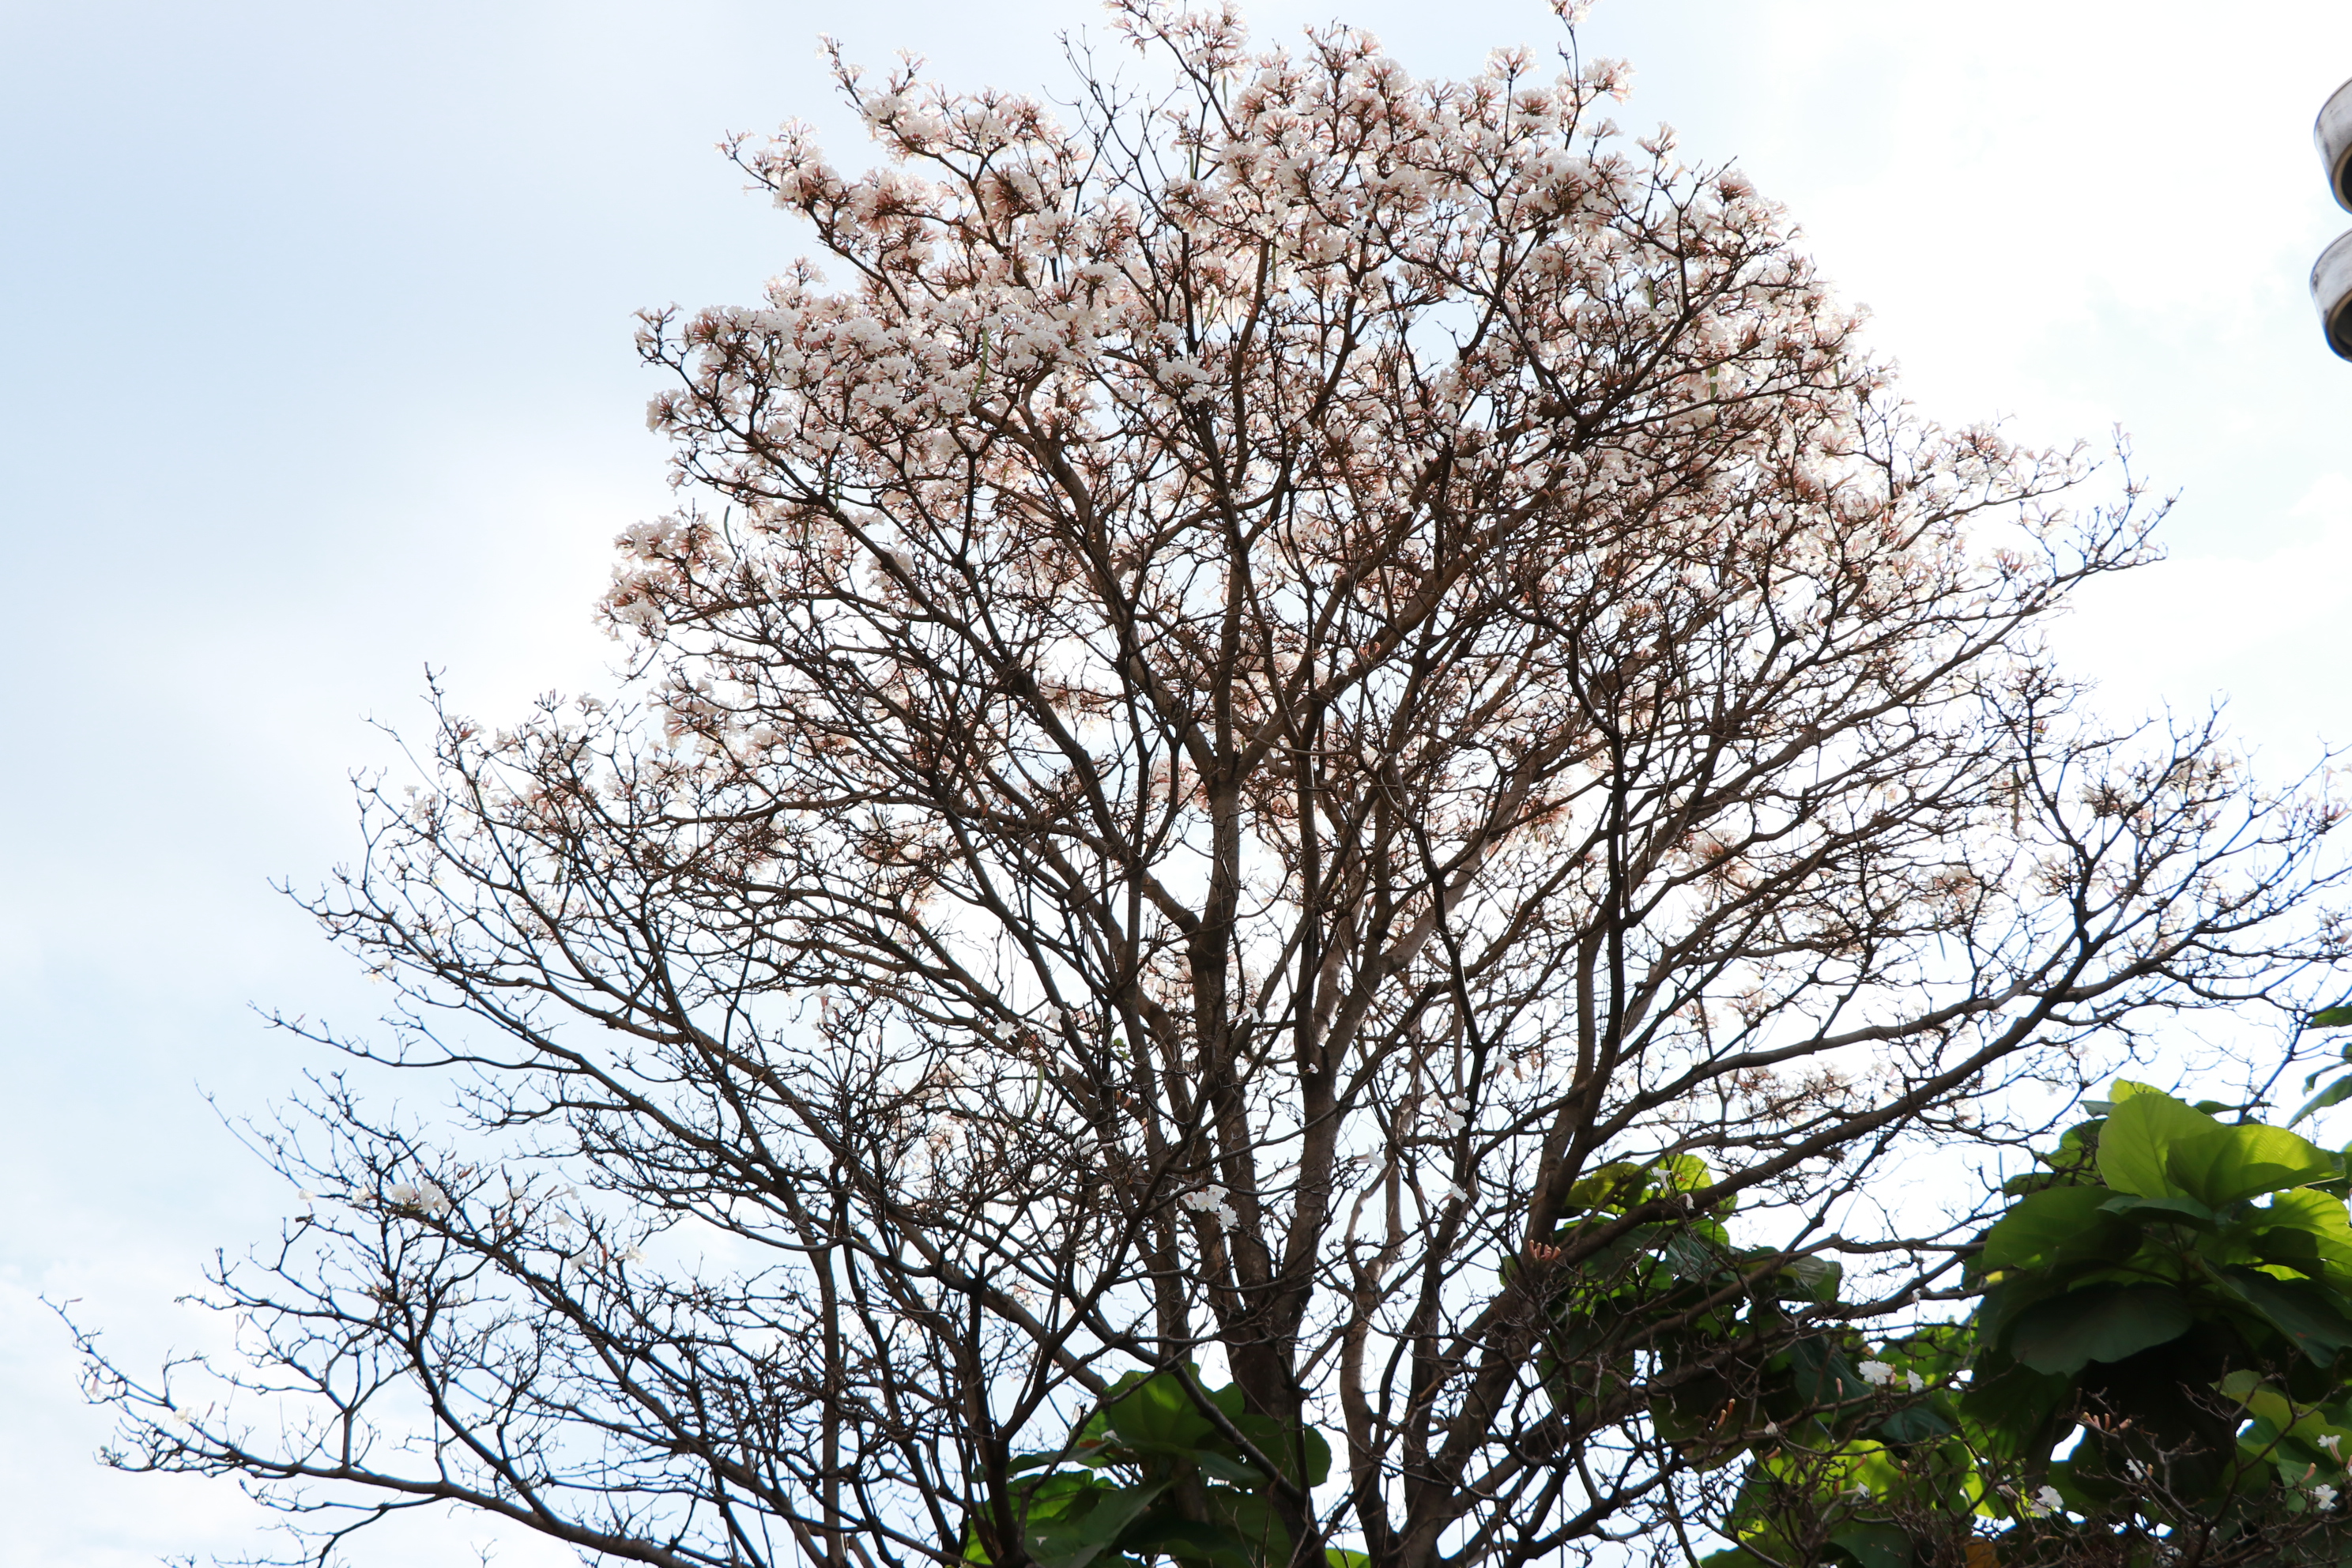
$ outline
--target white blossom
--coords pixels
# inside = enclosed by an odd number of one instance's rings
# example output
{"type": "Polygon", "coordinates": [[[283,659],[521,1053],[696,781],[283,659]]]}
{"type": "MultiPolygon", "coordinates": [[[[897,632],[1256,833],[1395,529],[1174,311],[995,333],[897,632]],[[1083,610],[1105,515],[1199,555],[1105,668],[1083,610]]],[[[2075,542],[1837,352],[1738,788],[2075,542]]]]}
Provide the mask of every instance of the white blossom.
{"type": "Polygon", "coordinates": [[[1238,1214],[1230,1204],[1226,1191],[1219,1184],[1212,1183],[1197,1191],[1182,1194],[1179,1200],[1181,1205],[1192,1212],[1211,1214],[1222,1228],[1230,1228],[1238,1222],[1238,1214]]]}
{"type": "Polygon", "coordinates": [[[384,1201],[394,1209],[421,1215],[432,1218],[439,1218],[450,1212],[453,1205],[447,1194],[435,1182],[425,1181],[416,1183],[397,1183],[385,1189],[384,1201]]]}
{"type": "Polygon", "coordinates": [[[1864,1381],[1874,1386],[1882,1387],[1888,1385],[1895,1376],[1895,1369],[1888,1363],[1875,1360],[1864,1360],[1858,1367],[1858,1373],[1864,1381]]]}

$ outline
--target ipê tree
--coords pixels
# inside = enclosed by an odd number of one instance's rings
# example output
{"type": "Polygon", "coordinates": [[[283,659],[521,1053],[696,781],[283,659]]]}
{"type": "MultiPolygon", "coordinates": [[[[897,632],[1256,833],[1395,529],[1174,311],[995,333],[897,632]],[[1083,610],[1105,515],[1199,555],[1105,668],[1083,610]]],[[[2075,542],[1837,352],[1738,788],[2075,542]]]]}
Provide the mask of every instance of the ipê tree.
{"type": "Polygon", "coordinates": [[[365,788],[366,857],[310,905],[401,996],[385,1032],[318,1037],[362,1058],[457,1076],[468,1114],[439,1126],[379,1116],[331,1078],[273,1151],[314,1201],[276,1249],[215,1282],[252,1359],[97,1378],[129,1423],[116,1463],[238,1476],[328,1534],[411,1503],[478,1508],[611,1560],[679,1564],[1517,1563],[1704,1553],[1744,1409],[1737,1373],[1824,1326],[1948,1317],[1990,1196],[1895,1202],[1886,1184],[1943,1151],[2021,1143],[2003,1091],[2028,1077],[2066,1090],[2143,1017],[2254,998],[2338,951],[2310,910],[2333,804],[2254,789],[2209,728],[2112,732],[2083,715],[2037,632],[2083,582],[2148,557],[2132,485],[2082,502],[2086,460],[1929,425],[1899,401],[1771,207],[1736,170],[1685,168],[1664,140],[1627,145],[1604,116],[1620,68],[1502,53],[1468,81],[1419,81],[1351,30],[1252,56],[1236,18],[1124,0],[1116,23],[1165,74],[1140,94],[1079,55],[1076,109],[839,72],[887,161],[844,174],[797,128],[734,153],[820,247],[752,306],[645,321],[686,509],[628,533],[605,611],[634,661],[612,701],[553,702],[510,729],[445,717],[426,789],[365,788]],[[1666,1317],[1597,1310],[1679,1236],[1738,1253],[1732,1280],[1666,1317]],[[1717,1351],[1676,1352],[1706,1314],[1744,1325],[1717,1351]]]}

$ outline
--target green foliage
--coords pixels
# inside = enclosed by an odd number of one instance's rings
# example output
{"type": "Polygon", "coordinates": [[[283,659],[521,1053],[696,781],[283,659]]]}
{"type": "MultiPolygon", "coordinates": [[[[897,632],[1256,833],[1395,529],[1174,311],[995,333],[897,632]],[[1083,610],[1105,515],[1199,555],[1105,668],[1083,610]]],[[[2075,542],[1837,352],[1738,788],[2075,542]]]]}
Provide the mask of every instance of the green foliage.
{"type": "MultiPolygon", "coordinates": [[[[1732,1246],[1720,1213],[1697,1209],[1671,1220],[1633,1226],[1581,1258],[1572,1279],[1555,1282],[1542,1368],[1560,1414],[1570,1421],[1608,1421],[1634,1405],[1645,1409],[1654,1431],[1696,1468],[1716,1468],[1747,1456],[1748,1431],[1865,1398],[1869,1388],[1847,1353],[1860,1342],[1795,1331],[1790,1308],[1835,1300],[1843,1273],[1834,1262],[1732,1246]]],[[[1612,1164],[1573,1186],[1569,1214],[1578,1226],[1605,1225],[1659,1196],[1694,1193],[1712,1184],[1703,1163],[1684,1156],[1654,1165],[1612,1164]]]]}
{"type": "MultiPolygon", "coordinates": [[[[1301,1492],[1326,1480],[1332,1461],[1329,1444],[1312,1426],[1288,1425],[1246,1410],[1239,1388],[1202,1389],[1195,1379],[1165,1372],[1131,1373],[1117,1382],[1062,1449],[1023,1456],[1013,1462],[1013,1502],[1026,1555],[1043,1568],[1136,1568],[1159,1558],[1190,1568],[1261,1568],[1289,1563],[1294,1547],[1276,1494],[1285,1486],[1301,1492]],[[1223,1423],[1202,1409],[1203,1398],[1223,1423]]],[[[999,1560],[984,1542],[990,1532],[975,1525],[967,1531],[966,1560],[985,1563],[999,1560]]],[[[1361,1554],[1329,1548],[1325,1554],[1330,1568],[1362,1568],[1361,1554]]]]}
{"type": "MultiPolygon", "coordinates": [[[[2291,1127],[2320,1110],[2334,1106],[2352,1097],[2352,1072],[2347,1072],[2313,1095],[2287,1123],[2291,1127]]],[[[2310,1029],[2329,1029],[2352,1026],[2352,1003],[2317,1011],[2305,1020],[2305,1027],[2310,1029]]],[[[2311,1092],[2326,1072],[2323,1069],[2309,1075],[2304,1086],[2306,1092],[2311,1092]]],[[[2344,1060],[2352,1061],[2352,1044],[2343,1049],[2344,1060]]]]}
{"type": "MultiPolygon", "coordinates": [[[[2067,1131],[2036,1173],[2008,1184],[2009,1207],[1983,1236],[1969,1273],[1978,1301],[1970,1318],[1871,1350],[1836,1310],[1837,1276],[1732,1245],[1717,1215],[1638,1228],[1593,1257],[1559,1292],[1548,1373],[1563,1415],[1593,1415],[1609,1397],[1646,1406],[1655,1435],[1696,1469],[1747,1464],[1716,1528],[1738,1544],[1708,1561],[1717,1568],[1822,1563],[1873,1568],[2176,1560],[2189,1530],[2205,1563],[2352,1563],[2352,1537],[2335,1509],[2352,1455],[2352,1235],[2345,1159],[2281,1127],[2230,1121],[2142,1084],[2118,1083],[2097,1118],[2067,1131]]],[[[1592,1194],[1589,1224],[1660,1192],[1704,1187],[1704,1173],[1612,1171],[1592,1194]]]]}

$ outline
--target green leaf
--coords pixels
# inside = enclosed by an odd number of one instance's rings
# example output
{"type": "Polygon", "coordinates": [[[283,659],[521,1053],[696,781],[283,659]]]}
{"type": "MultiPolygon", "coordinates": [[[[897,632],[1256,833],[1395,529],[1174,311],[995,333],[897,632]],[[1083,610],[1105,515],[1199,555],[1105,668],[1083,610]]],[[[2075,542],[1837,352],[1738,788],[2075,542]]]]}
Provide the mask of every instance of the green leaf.
{"type": "Polygon", "coordinates": [[[1244,1459],[1205,1447],[1191,1450],[1186,1457],[1207,1477],[1237,1486],[1251,1487],[1265,1485],[1266,1478],[1263,1472],[1244,1459]]]}
{"type": "Polygon", "coordinates": [[[2093,1186],[2050,1187],[2020,1199],[1987,1234],[1977,1267],[1987,1271],[2030,1267],[2082,1250],[2087,1240],[2114,1226],[2102,1224],[2100,1211],[2105,1201],[2116,1195],[2106,1188],[2093,1186]]]}
{"type": "Polygon", "coordinates": [[[2315,1362],[2325,1365],[2352,1344],[2352,1323],[2326,1289],[2310,1282],[2282,1280],[2252,1268],[2231,1268],[2219,1271],[2221,1281],[2315,1362]]]}
{"type": "Polygon", "coordinates": [[[1713,1175],[1703,1161],[1688,1154],[1677,1154],[1654,1163],[1614,1162],[1601,1166],[1571,1185],[1564,1212],[1573,1214],[1594,1209],[1619,1212],[1658,1194],[1697,1191],[1712,1184],[1713,1175]]]}
{"type": "Polygon", "coordinates": [[[1876,1433],[1889,1442],[1908,1445],[1928,1442],[1948,1435],[1955,1429],[1952,1423],[1929,1405],[1923,1403],[1896,1410],[1877,1425],[1876,1433]]]}
{"type": "Polygon", "coordinates": [[[1830,1537],[1831,1543],[1851,1556],[1861,1568],[1911,1568],[1913,1554],[1910,1540],[1903,1531],[1887,1524],[1856,1524],[1840,1531],[1830,1537]]]}
{"type": "Polygon", "coordinates": [[[2008,1327],[2018,1314],[2039,1300],[2060,1293],[2065,1287],[2070,1270],[2009,1270],[1983,1290],[1969,1325],[1979,1344],[1991,1347],[2005,1341],[2008,1327]]]}
{"type": "Polygon", "coordinates": [[[1690,1154],[1675,1154],[1659,1163],[1656,1168],[1655,1188],[1660,1191],[1696,1192],[1713,1184],[1712,1173],[1703,1160],[1690,1154]]]}
{"type": "Polygon", "coordinates": [[[2340,1417],[2347,1414],[2339,1405],[2332,1412],[2326,1408],[2293,1401],[2251,1370],[2241,1370],[2214,1385],[2224,1395],[2240,1403],[2255,1420],[2251,1436],[2275,1455],[2282,1441],[2294,1444],[2296,1451],[2289,1457],[2298,1463],[2325,1463],[2330,1469],[2342,1468],[2338,1454],[2352,1455],[2352,1426],[2329,1420],[2331,1413],[2340,1417]]]}
{"type": "Polygon", "coordinates": [[[1668,1235],[1659,1249],[1670,1275],[1678,1280],[1704,1282],[1725,1274],[1725,1262],[1719,1252],[1707,1247],[1703,1240],[1685,1232],[1668,1235]]]}
{"type": "Polygon", "coordinates": [[[1203,1499],[1214,1523],[1232,1531],[1250,1552],[1256,1564],[1286,1564],[1290,1556],[1290,1536],[1271,1505],[1271,1492],[1261,1489],[1245,1491],[1228,1488],[1208,1489],[1203,1499]]]}
{"type": "Polygon", "coordinates": [[[2289,1120],[2287,1126],[2291,1127],[2308,1116],[2340,1103],[2352,1096],[2352,1074],[2346,1074],[2308,1100],[2289,1120]]]}
{"type": "Polygon", "coordinates": [[[1646,1184],[1647,1167],[1633,1162],[1613,1162],[1605,1164],[1574,1183],[1570,1189],[1564,1212],[1573,1215],[1590,1209],[1622,1209],[1637,1200],[1646,1184]]]}
{"type": "Polygon", "coordinates": [[[2074,1390],[2071,1378],[2042,1373],[2011,1363],[1998,1369],[1979,1368],[1959,1405],[1964,1416],[1983,1428],[1982,1445],[2000,1458],[2039,1459],[2055,1435],[2056,1417],[2074,1390]]]}
{"type": "Polygon", "coordinates": [[[2221,1124],[2168,1095],[2144,1085],[2118,1082],[2114,1088],[2118,1099],[2100,1134],[2097,1162],[2101,1179],[2111,1188],[2142,1197],[2170,1197],[2186,1195],[2168,1176],[2168,1161],[2173,1145],[2182,1141],[2221,1130],[2221,1124]]]}
{"type": "Polygon", "coordinates": [[[1789,1351],[1794,1391],[1807,1406],[1827,1405],[1862,1398],[1870,1389],[1846,1356],[1825,1337],[1812,1337],[1798,1341],[1789,1351]]]}
{"type": "Polygon", "coordinates": [[[2044,1300],[2022,1310],[2008,1330],[2008,1349],[2019,1363],[2044,1373],[2073,1373],[2092,1361],[2115,1362],[2181,1335],[2194,1321],[2189,1307],[2176,1290],[2161,1286],[2096,1285],[2044,1300]]]}
{"type": "Polygon", "coordinates": [[[2283,1232],[2307,1240],[2313,1253],[2339,1281],[2352,1284],[2352,1217],[2343,1198],[2308,1186],[2280,1193],[2250,1216],[2259,1235],[2268,1239],[2283,1232]]]}
{"type": "Polygon", "coordinates": [[[1775,1299],[1781,1300],[1801,1300],[1826,1303],[1836,1300],[1841,1285],[1843,1269],[1842,1264],[1816,1257],[1803,1257],[1792,1260],[1780,1271],[1775,1299]]]}
{"type": "Polygon", "coordinates": [[[1250,1543],[1227,1526],[1174,1517],[1160,1517],[1144,1521],[1121,1536],[1120,1547],[1135,1552],[1212,1564],[1215,1568],[1257,1568],[1264,1554],[1253,1552],[1250,1543]]]}
{"type": "MultiPolygon", "coordinates": [[[[1330,1446],[1318,1431],[1311,1426],[1289,1427],[1271,1417],[1236,1414],[1232,1418],[1237,1430],[1265,1457],[1274,1461],[1286,1478],[1297,1483],[1300,1479],[1297,1473],[1300,1451],[1303,1447],[1307,1473],[1304,1483],[1310,1487],[1321,1484],[1328,1478],[1331,1458],[1330,1446]]],[[[1266,1479],[1252,1466],[1249,1471],[1254,1481],[1262,1485],[1266,1479]]]]}
{"type": "Polygon", "coordinates": [[[2313,1028],[2329,1028],[2352,1026],[2352,1003],[2323,1009],[2311,1015],[2307,1020],[2307,1026],[2313,1028]]]}
{"type": "Polygon", "coordinates": [[[1181,1380],[1171,1373],[1162,1373],[1149,1376],[1105,1405],[1103,1413],[1111,1432],[1130,1444],[1166,1450],[1196,1448],[1214,1431],[1211,1424],[1199,1412],[1181,1380]]]}
{"type": "Polygon", "coordinates": [[[1327,1568],[1370,1568],[1370,1559],[1367,1553],[1350,1549],[1328,1546],[1325,1550],[1327,1568]]]}
{"type": "Polygon", "coordinates": [[[2166,1163],[2168,1178],[2189,1194],[2215,1210],[2264,1194],[2339,1175],[2338,1163],[2308,1141],[2283,1129],[2253,1124],[2222,1127],[2173,1142],[2166,1163]]]}
{"type": "Polygon", "coordinates": [[[1040,1521],[1034,1502],[1026,1529],[1030,1552],[1042,1568],[1084,1568],[1105,1552],[1113,1549],[1127,1528],[1137,1521],[1168,1487],[1166,1482],[1131,1488],[1114,1488],[1090,1483],[1084,1497],[1070,1500],[1087,1504],[1082,1510],[1053,1514],[1040,1521]]]}
{"type": "Polygon", "coordinates": [[[2100,1205],[2101,1212],[2126,1218],[2152,1218],[2165,1215],[2178,1215],[2210,1226],[2217,1217],[2206,1205],[2192,1197],[2169,1197],[2146,1198],[2123,1194],[2100,1205]]]}
{"type": "Polygon", "coordinates": [[[1066,1472],[1049,1475],[1022,1490],[1024,1516],[1033,1522],[1076,1519],[1093,1508],[1104,1493],[1117,1489],[1084,1474],[1066,1472]]]}
{"type": "Polygon", "coordinates": [[[1302,1428],[1299,1437],[1306,1461],[1306,1484],[1310,1487],[1322,1485],[1328,1478],[1333,1459],[1332,1450],[1328,1442],[1316,1427],[1307,1425],[1302,1428]]]}
{"type": "Polygon", "coordinates": [[[2270,1425],[2266,1436],[2273,1440],[2296,1424],[2292,1402],[2252,1369],[2240,1369],[2224,1377],[2215,1386],[2220,1393],[2242,1405],[2252,1416],[2270,1425]]]}

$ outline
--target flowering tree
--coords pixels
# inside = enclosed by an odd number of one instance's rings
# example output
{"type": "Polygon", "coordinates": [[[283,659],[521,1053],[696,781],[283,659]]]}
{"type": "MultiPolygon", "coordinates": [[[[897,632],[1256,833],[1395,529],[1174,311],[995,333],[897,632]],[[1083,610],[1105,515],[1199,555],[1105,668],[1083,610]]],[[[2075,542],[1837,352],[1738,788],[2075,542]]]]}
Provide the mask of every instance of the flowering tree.
{"type": "MultiPolygon", "coordinates": [[[[276,1251],[217,1279],[250,1359],[100,1383],[131,1420],[118,1463],[238,1475],[328,1532],[421,1503],[478,1508],[609,1559],[666,1564],[1470,1563],[1705,1552],[1764,1407],[1749,1395],[1832,1328],[1948,1316],[1989,1202],[1948,1184],[1906,1201],[1897,1173],[2029,1135],[2002,1110],[2020,1079],[2079,1089],[2086,1047],[2157,1013],[2252,998],[2336,951],[2305,908],[2332,804],[2252,789],[2210,731],[2111,733],[2081,716],[2035,631],[2079,584],[2147,556],[2133,489],[2078,504],[2086,462],[1927,424],[1895,398],[1772,208],[1735,171],[1685,168],[1664,139],[1626,146],[1602,114],[1621,68],[1502,53],[1469,81],[1418,81],[1350,30],[1252,57],[1236,19],[1121,0],[1118,26],[1166,74],[1139,96],[1082,58],[1075,110],[838,71],[887,160],[864,175],[836,170],[799,127],[733,153],[820,247],[753,307],[646,318],[642,353],[675,379],[652,407],[692,503],[626,534],[604,612],[635,660],[615,701],[550,702],[511,730],[445,717],[426,790],[365,790],[366,858],[310,905],[403,998],[385,1035],[319,1037],[361,1057],[459,1075],[470,1117],[437,1129],[380,1117],[335,1079],[271,1147],[315,1199],[276,1251]],[[1633,1311],[1624,1292],[1696,1246],[1704,1289],[1633,1311]]],[[[1819,1377],[1773,1385],[1807,1410],[1852,1397],[1819,1377]]]]}

